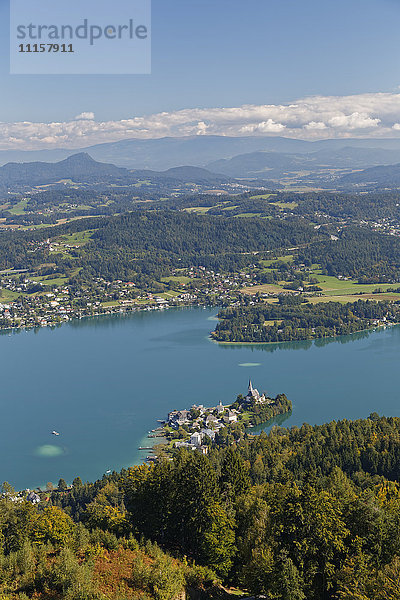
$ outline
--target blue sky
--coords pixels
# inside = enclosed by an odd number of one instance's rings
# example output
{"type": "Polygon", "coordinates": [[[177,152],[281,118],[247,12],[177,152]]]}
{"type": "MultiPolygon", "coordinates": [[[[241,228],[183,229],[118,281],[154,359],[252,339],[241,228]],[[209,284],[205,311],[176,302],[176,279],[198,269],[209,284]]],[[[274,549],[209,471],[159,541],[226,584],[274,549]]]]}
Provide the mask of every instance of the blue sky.
{"type": "Polygon", "coordinates": [[[379,92],[398,93],[400,82],[400,0],[152,0],[153,63],[151,75],[108,76],[40,76],[8,75],[8,0],[0,0],[0,90],[0,122],[32,121],[36,122],[69,121],[82,112],[93,112],[97,121],[116,121],[165,111],[170,112],[193,108],[238,107],[245,104],[257,105],[289,103],[309,96],[344,96],[379,92]]]}

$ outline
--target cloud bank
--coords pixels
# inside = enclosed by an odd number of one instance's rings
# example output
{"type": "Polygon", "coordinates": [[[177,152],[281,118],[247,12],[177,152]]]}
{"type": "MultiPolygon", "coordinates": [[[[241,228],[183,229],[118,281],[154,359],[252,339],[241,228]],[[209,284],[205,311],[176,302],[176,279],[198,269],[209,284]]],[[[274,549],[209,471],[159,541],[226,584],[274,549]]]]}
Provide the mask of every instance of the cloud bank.
{"type": "Polygon", "coordinates": [[[218,135],[233,136],[252,136],[279,135],[291,138],[309,139],[360,137],[400,137],[400,93],[371,93],[367,94],[337,97],[315,96],[301,99],[289,104],[251,105],[226,108],[195,108],[112,121],[97,121],[93,112],[86,110],[69,121],[62,122],[40,123],[30,122],[0,123],[0,149],[39,149],[59,147],[74,148],[131,138],[147,139],[168,136],[218,135]]]}

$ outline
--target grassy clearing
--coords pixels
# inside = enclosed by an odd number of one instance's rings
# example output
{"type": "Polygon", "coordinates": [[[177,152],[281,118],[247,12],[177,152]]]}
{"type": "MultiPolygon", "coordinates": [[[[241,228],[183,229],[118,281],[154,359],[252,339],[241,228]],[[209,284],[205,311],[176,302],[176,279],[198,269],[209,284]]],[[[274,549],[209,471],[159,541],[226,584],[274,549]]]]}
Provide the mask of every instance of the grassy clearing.
{"type": "Polygon", "coordinates": [[[1,290],[0,299],[0,303],[5,303],[15,301],[19,296],[24,295],[20,292],[14,292],[7,289],[3,289],[1,290]]]}
{"type": "Polygon", "coordinates": [[[16,215],[21,215],[25,213],[27,207],[28,201],[28,199],[23,199],[12,207],[9,211],[11,214],[16,215]]]}
{"type": "Polygon", "coordinates": [[[361,295],[330,295],[318,297],[308,297],[307,299],[309,302],[314,304],[320,302],[337,302],[344,303],[355,302],[359,300],[390,301],[400,300],[400,294],[371,294],[365,293],[361,295]]]}
{"type": "Polygon", "coordinates": [[[157,294],[157,296],[162,298],[166,300],[170,300],[171,298],[176,297],[180,294],[182,293],[182,291],[172,290],[157,294]]]}
{"type": "Polygon", "coordinates": [[[322,288],[324,295],[329,295],[333,296],[338,295],[352,295],[362,293],[372,294],[373,291],[378,288],[384,290],[390,289],[397,286],[393,284],[359,284],[352,280],[340,280],[331,276],[321,275],[315,274],[314,277],[318,280],[319,284],[318,285],[322,288]]]}
{"type": "Polygon", "coordinates": [[[61,236],[58,240],[62,242],[69,245],[78,245],[80,246],[86,244],[90,239],[92,235],[95,230],[85,230],[83,231],[74,233],[66,235],[61,236]]]}
{"type": "MultiPolygon", "coordinates": [[[[393,292],[389,291],[397,286],[394,284],[359,284],[353,280],[345,280],[334,277],[321,274],[319,265],[313,265],[313,270],[311,274],[318,282],[318,284],[321,289],[320,295],[311,295],[305,294],[305,298],[312,303],[333,301],[345,303],[360,300],[373,300],[377,301],[400,300],[400,293],[393,292]],[[378,289],[381,291],[374,293],[378,289]]],[[[275,284],[264,284],[243,288],[241,292],[248,295],[265,294],[270,294],[291,293],[283,287],[288,283],[284,281],[280,281],[275,284]]],[[[262,266],[267,270],[271,271],[270,265],[278,260],[290,263],[293,259],[293,255],[287,255],[282,257],[261,261],[262,266]]]]}
{"type": "Polygon", "coordinates": [[[264,260],[260,261],[261,265],[268,268],[270,266],[278,261],[289,263],[293,263],[293,255],[287,255],[283,256],[275,257],[272,259],[264,260]]]}
{"type": "Polygon", "coordinates": [[[43,283],[44,285],[51,286],[60,286],[64,285],[68,282],[68,278],[62,276],[48,279],[47,276],[39,277],[41,276],[36,276],[32,277],[32,281],[34,281],[38,283],[43,283]]]}
{"type": "Polygon", "coordinates": [[[233,218],[240,218],[238,217],[247,218],[256,217],[260,217],[262,213],[241,213],[233,216],[235,217],[233,218]]]}
{"type": "Polygon", "coordinates": [[[192,213],[196,213],[203,214],[207,213],[210,209],[212,207],[204,207],[198,206],[200,207],[189,207],[184,209],[185,212],[192,213]]]}
{"type": "Polygon", "coordinates": [[[250,198],[251,200],[260,199],[269,199],[269,198],[274,196],[275,194],[270,193],[268,194],[264,194],[251,196],[250,198]]]}
{"type": "Polygon", "coordinates": [[[274,202],[270,204],[283,210],[285,209],[292,210],[298,206],[298,203],[296,202],[274,202]]]}
{"type": "Polygon", "coordinates": [[[241,291],[244,294],[251,295],[255,295],[258,293],[269,293],[278,294],[283,292],[282,286],[275,284],[264,284],[260,285],[242,288],[241,291]]]}
{"type": "Polygon", "coordinates": [[[188,277],[184,276],[170,276],[161,279],[162,282],[172,282],[180,284],[186,284],[190,282],[192,280],[188,277]]]}

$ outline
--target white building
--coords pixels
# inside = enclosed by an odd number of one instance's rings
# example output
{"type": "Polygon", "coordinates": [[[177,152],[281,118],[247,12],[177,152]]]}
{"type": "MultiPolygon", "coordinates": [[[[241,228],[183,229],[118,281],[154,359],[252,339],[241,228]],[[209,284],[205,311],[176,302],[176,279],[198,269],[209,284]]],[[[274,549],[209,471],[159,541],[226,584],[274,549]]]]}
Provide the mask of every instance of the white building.
{"type": "Polygon", "coordinates": [[[202,437],[201,433],[197,432],[196,432],[192,434],[190,438],[190,444],[195,445],[193,446],[200,447],[202,444],[202,437]]]}

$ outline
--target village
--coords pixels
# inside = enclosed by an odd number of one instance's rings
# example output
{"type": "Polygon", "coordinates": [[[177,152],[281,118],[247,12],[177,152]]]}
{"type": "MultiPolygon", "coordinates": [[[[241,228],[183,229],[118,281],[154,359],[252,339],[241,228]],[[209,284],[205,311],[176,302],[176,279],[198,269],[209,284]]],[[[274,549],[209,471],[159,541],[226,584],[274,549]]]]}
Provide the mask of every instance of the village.
{"type": "Polygon", "coordinates": [[[175,271],[160,284],[160,291],[139,289],[133,281],[125,282],[121,280],[109,281],[100,277],[95,278],[89,283],[77,284],[66,277],[55,274],[40,277],[25,270],[8,270],[0,273],[0,329],[16,329],[52,326],[75,319],[94,316],[134,312],[138,310],[162,310],[174,307],[191,306],[221,306],[237,301],[237,293],[243,285],[256,285],[255,276],[246,272],[228,275],[199,266],[175,271]]]}
{"type": "MultiPolygon", "coordinates": [[[[258,424],[265,423],[276,416],[290,411],[292,407],[291,403],[283,393],[274,398],[270,398],[265,392],[261,393],[254,387],[250,379],[246,396],[239,394],[234,402],[229,405],[223,405],[221,401],[217,406],[207,408],[203,405],[194,405],[188,410],[174,410],[169,413],[166,421],[161,421],[162,425],[158,428],[149,433],[149,438],[162,438],[167,442],[156,447],[155,455],[146,457],[149,462],[157,461],[160,454],[168,453],[176,449],[183,448],[207,454],[211,446],[220,444],[230,431],[238,439],[242,436],[247,428],[251,428],[258,424]]],[[[150,448],[140,448],[148,450],[150,448]]]]}

